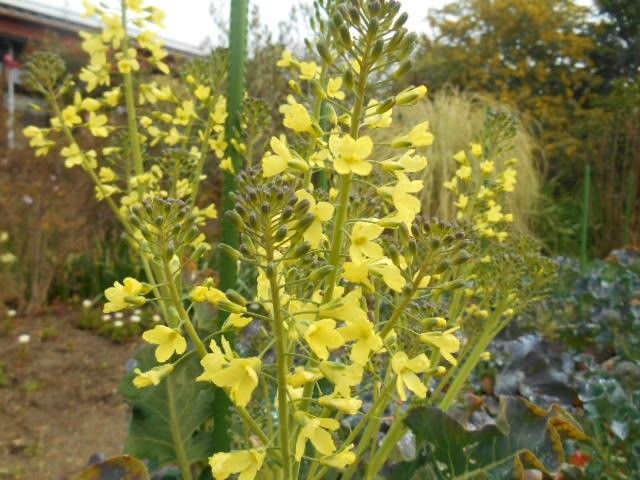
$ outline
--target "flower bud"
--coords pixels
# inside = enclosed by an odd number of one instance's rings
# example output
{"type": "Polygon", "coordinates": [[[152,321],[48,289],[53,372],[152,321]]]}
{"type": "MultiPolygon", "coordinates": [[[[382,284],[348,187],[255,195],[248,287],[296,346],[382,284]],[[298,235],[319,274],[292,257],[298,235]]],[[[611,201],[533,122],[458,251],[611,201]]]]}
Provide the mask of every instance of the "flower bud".
{"type": "Polygon", "coordinates": [[[335,269],[332,265],[325,265],[314,270],[310,273],[308,277],[311,282],[318,282],[335,269]]]}
{"type": "Polygon", "coordinates": [[[236,210],[229,210],[225,213],[225,217],[229,219],[234,225],[240,229],[245,229],[246,227],[244,223],[244,222],[239,214],[236,210]]]}
{"type": "Polygon", "coordinates": [[[298,231],[305,231],[315,220],[315,215],[311,213],[306,213],[299,221],[294,228],[298,231]]]}
{"type": "Polygon", "coordinates": [[[402,14],[397,17],[394,23],[393,27],[394,31],[404,26],[408,19],[408,14],[404,11],[402,14]]]}
{"type": "Polygon", "coordinates": [[[246,306],[248,302],[247,302],[246,298],[241,295],[240,293],[235,290],[231,289],[227,289],[229,290],[226,290],[225,294],[230,301],[234,303],[239,305],[246,306]]]}
{"type": "Polygon", "coordinates": [[[242,258],[242,256],[241,252],[230,246],[224,243],[219,243],[217,247],[218,249],[226,255],[235,260],[242,258]]]}
{"type": "Polygon", "coordinates": [[[290,257],[294,259],[297,258],[301,257],[307,254],[311,249],[311,245],[309,242],[305,241],[296,247],[291,253],[290,257]]]}
{"type": "Polygon", "coordinates": [[[439,274],[444,272],[448,270],[451,266],[450,262],[443,260],[436,267],[433,274],[439,274]]]}
{"type": "Polygon", "coordinates": [[[274,240],[277,242],[283,241],[286,238],[289,231],[287,226],[285,225],[281,225],[277,230],[274,235],[274,240]]]}
{"type": "Polygon", "coordinates": [[[339,29],[339,33],[340,39],[344,48],[349,50],[351,49],[353,45],[351,36],[348,27],[345,25],[341,25],[339,29]]]}
{"type": "Polygon", "coordinates": [[[403,91],[398,94],[395,98],[398,105],[408,106],[409,105],[414,105],[417,101],[421,99],[425,96],[427,92],[427,88],[423,85],[422,86],[410,88],[403,91]]]}
{"type": "Polygon", "coordinates": [[[462,250],[456,255],[452,261],[453,265],[460,265],[466,262],[472,257],[470,253],[465,250],[462,250]]]}
{"type": "Polygon", "coordinates": [[[384,40],[382,39],[378,39],[375,43],[371,51],[371,60],[375,62],[379,59],[384,51],[384,40]]]}
{"type": "Polygon", "coordinates": [[[411,69],[412,67],[412,63],[410,60],[406,60],[406,61],[402,63],[398,69],[394,72],[392,76],[396,79],[400,79],[406,75],[411,69]]]}
{"type": "Polygon", "coordinates": [[[437,328],[442,329],[446,328],[447,324],[447,320],[442,317],[429,317],[421,320],[421,323],[425,329],[430,329],[437,328]]]}

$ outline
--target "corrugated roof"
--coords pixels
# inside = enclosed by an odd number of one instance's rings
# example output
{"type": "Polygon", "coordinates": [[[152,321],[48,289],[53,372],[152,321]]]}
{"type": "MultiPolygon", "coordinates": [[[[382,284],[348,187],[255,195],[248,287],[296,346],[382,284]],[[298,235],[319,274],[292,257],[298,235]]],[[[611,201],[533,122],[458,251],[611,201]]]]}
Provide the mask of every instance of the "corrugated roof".
{"type": "MultiPolygon", "coordinates": [[[[86,18],[77,12],[66,7],[54,6],[38,0],[0,0],[0,12],[17,14],[26,19],[34,21],[40,21],[56,28],[65,30],[76,31],[80,29],[97,29],[101,27],[100,23],[94,18],[86,18]]],[[[188,43],[165,37],[161,35],[166,44],[166,47],[171,50],[192,55],[203,55],[203,50],[188,43]]],[[[132,33],[135,35],[138,30],[132,27],[132,33]]]]}

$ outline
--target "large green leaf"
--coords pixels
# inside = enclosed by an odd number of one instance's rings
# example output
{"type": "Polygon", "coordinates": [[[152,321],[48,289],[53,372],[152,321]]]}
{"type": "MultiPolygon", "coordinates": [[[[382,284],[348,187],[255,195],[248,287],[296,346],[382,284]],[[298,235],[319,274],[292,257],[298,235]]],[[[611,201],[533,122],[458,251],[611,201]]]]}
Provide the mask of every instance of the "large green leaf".
{"type": "Polygon", "coordinates": [[[527,469],[535,469],[543,473],[546,478],[561,465],[564,459],[563,436],[569,436],[575,439],[585,439],[585,435],[570,415],[557,405],[544,410],[518,397],[501,397],[500,410],[496,424],[477,430],[468,430],[452,417],[435,407],[423,407],[412,410],[405,421],[416,436],[419,455],[415,461],[399,464],[392,471],[392,477],[431,479],[468,480],[485,479],[525,478],[527,469]]]}
{"type": "Polygon", "coordinates": [[[121,456],[106,460],[90,467],[85,470],[77,477],[73,480],[150,480],[146,466],[139,460],[130,456],[121,456]]]}
{"type": "MultiPolygon", "coordinates": [[[[132,408],[132,416],[125,451],[140,458],[153,460],[161,465],[178,463],[177,451],[183,451],[188,463],[204,460],[213,453],[212,433],[199,431],[204,422],[211,418],[215,407],[215,398],[214,389],[207,383],[194,381],[201,371],[197,355],[192,352],[180,358],[171,374],[157,386],[138,389],[132,383],[133,373],[127,374],[120,385],[120,391],[132,408]]],[[[137,354],[138,367],[144,371],[156,365],[152,347],[144,347],[137,354]]]]}

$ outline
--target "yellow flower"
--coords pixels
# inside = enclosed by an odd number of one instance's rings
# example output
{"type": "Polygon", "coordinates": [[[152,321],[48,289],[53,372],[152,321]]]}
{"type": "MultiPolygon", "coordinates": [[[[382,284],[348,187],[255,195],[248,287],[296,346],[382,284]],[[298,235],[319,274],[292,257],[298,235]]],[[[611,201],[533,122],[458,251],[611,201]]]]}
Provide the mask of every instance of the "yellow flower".
{"type": "Polygon", "coordinates": [[[408,135],[401,136],[394,139],[391,144],[394,147],[404,147],[408,146],[419,147],[428,146],[432,144],[434,140],[433,134],[428,131],[429,127],[429,122],[425,121],[417,125],[410,131],[408,135]]]}
{"type": "Polygon", "coordinates": [[[334,394],[346,398],[351,398],[351,388],[360,384],[363,374],[363,366],[358,364],[346,365],[339,363],[327,361],[322,361],[319,366],[320,371],[329,381],[335,385],[334,394]]]}
{"type": "Polygon", "coordinates": [[[134,71],[139,71],[140,67],[139,63],[136,57],[136,51],[134,48],[130,48],[123,54],[121,53],[117,54],[118,62],[118,69],[120,73],[125,74],[129,74],[134,71]]]}
{"type": "Polygon", "coordinates": [[[198,85],[194,93],[197,98],[201,101],[203,102],[209,98],[211,92],[211,88],[207,86],[202,85],[198,85]]]}
{"type": "Polygon", "coordinates": [[[504,214],[501,212],[502,208],[501,206],[490,200],[489,205],[489,209],[486,213],[486,217],[487,221],[491,223],[495,223],[499,222],[504,219],[504,214]]]}
{"type": "Polygon", "coordinates": [[[307,440],[310,440],[315,449],[322,455],[331,455],[336,451],[336,447],[329,431],[334,431],[338,429],[340,425],[338,421],[332,418],[310,418],[301,412],[297,412],[297,417],[300,418],[300,423],[304,422],[304,426],[301,428],[296,441],[295,456],[296,462],[301,460],[305,450],[307,440]]]}
{"type": "Polygon", "coordinates": [[[425,372],[430,366],[430,362],[424,353],[417,356],[410,360],[405,352],[397,352],[392,358],[391,364],[393,371],[397,374],[396,383],[396,387],[400,400],[403,402],[407,400],[406,387],[422,399],[426,398],[427,390],[426,386],[421,382],[417,374],[425,372]]]}
{"type": "Polygon", "coordinates": [[[30,139],[29,145],[32,147],[36,147],[36,156],[41,156],[46,155],[55,144],[55,142],[47,139],[45,135],[48,131],[46,129],[42,129],[34,126],[29,126],[23,129],[23,133],[26,137],[30,139]]]}
{"type": "Polygon", "coordinates": [[[168,145],[173,146],[177,144],[184,139],[184,136],[180,134],[178,130],[174,127],[173,126],[170,130],[168,135],[164,138],[164,142],[168,145]]]}
{"type": "Polygon", "coordinates": [[[457,177],[453,177],[450,181],[447,181],[443,182],[443,186],[447,189],[453,192],[457,192],[457,177]]]}
{"type": "Polygon", "coordinates": [[[61,155],[66,158],[65,165],[67,168],[71,168],[75,166],[79,166],[83,164],[83,156],[81,151],[77,143],[73,143],[67,147],[63,147],[61,150],[61,155]]]}
{"type": "Polygon", "coordinates": [[[457,365],[457,361],[452,354],[458,352],[460,348],[460,340],[453,334],[459,327],[455,327],[443,332],[431,332],[420,334],[420,340],[425,343],[429,344],[438,349],[444,358],[449,361],[453,366],[457,365]]]}
{"type": "Polygon", "coordinates": [[[229,300],[224,292],[214,287],[204,286],[197,286],[192,289],[190,294],[191,298],[196,302],[203,302],[207,301],[212,304],[216,305],[222,301],[230,302],[229,300]]]}
{"type": "Polygon", "coordinates": [[[121,95],[121,87],[116,87],[103,93],[103,97],[107,105],[111,107],[116,107],[120,101],[121,95]]]}
{"type": "Polygon", "coordinates": [[[175,117],[172,122],[177,125],[188,125],[191,119],[197,118],[194,102],[190,100],[185,100],[176,108],[175,117]]]}
{"type": "Polygon", "coordinates": [[[363,259],[344,263],[344,279],[354,283],[365,285],[371,290],[375,290],[368,277],[370,271],[381,276],[386,285],[393,290],[400,293],[406,282],[399,269],[391,260],[385,257],[375,259],[363,259]]]}
{"type": "Polygon", "coordinates": [[[136,13],[140,13],[142,12],[142,8],[143,0],[126,0],[126,2],[127,8],[136,13]]]}
{"type": "Polygon", "coordinates": [[[144,332],[142,338],[149,343],[158,345],[155,351],[155,356],[158,362],[165,362],[175,353],[180,355],[186,351],[187,344],[185,338],[175,329],[162,325],[157,325],[152,329],[144,332]]]}
{"type": "Polygon", "coordinates": [[[299,366],[295,368],[294,372],[287,375],[286,379],[287,385],[294,387],[300,387],[310,382],[314,382],[322,378],[322,374],[316,370],[307,369],[299,366]]]}
{"type": "Polygon", "coordinates": [[[477,157],[481,157],[483,154],[483,147],[481,144],[475,143],[471,143],[470,145],[472,154],[477,157]]]}
{"type": "Polygon", "coordinates": [[[174,368],[172,364],[166,364],[155,367],[148,371],[144,372],[137,368],[133,371],[136,375],[133,380],[134,385],[138,388],[145,388],[151,386],[155,386],[159,384],[163,378],[170,374],[174,368]]]}
{"type": "Polygon", "coordinates": [[[418,172],[426,168],[428,164],[428,160],[425,156],[415,155],[415,150],[410,149],[396,161],[387,160],[382,162],[382,167],[391,172],[400,171],[407,173],[413,173],[418,172]]]}
{"type": "Polygon", "coordinates": [[[107,137],[109,133],[109,127],[106,126],[108,120],[107,116],[102,114],[97,115],[92,110],[89,114],[88,127],[90,130],[92,135],[96,137],[107,137]]]}
{"type": "Polygon", "coordinates": [[[237,313],[231,313],[226,320],[230,323],[236,328],[243,328],[250,324],[254,320],[250,317],[243,316],[237,313]]]}
{"type": "Polygon", "coordinates": [[[81,117],[78,114],[76,107],[72,105],[68,105],[62,112],[62,123],[68,127],[73,127],[73,126],[81,123],[82,121],[81,117]]]}
{"type": "Polygon", "coordinates": [[[324,395],[317,400],[321,406],[329,407],[341,411],[350,415],[356,415],[362,406],[362,400],[355,398],[344,398],[333,395],[324,395]]]}
{"type": "Polygon", "coordinates": [[[462,166],[456,170],[455,175],[462,180],[467,180],[471,178],[472,171],[471,167],[467,165],[462,166]]]}
{"type": "Polygon", "coordinates": [[[82,109],[90,112],[94,112],[98,110],[101,106],[101,102],[100,101],[93,98],[86,98],[84,99],[83,99],[80,105],[82,109]]]}
{"type": "Polygon", "coordinates": [[[316,356],[322,360],[327,360],[330,350],[334,350],[344,345],[344,340],[338,330],[336,330],[336,322],[332,319],[321,319],[310,323],[302,322],[301,328],[303,337],[316,356]]]}
{"type": "Polygon", "coordinates": [[[241,450],[237,451],[216,453],[208,460],[215,480],[224,480],[233,474],[239,474],[238,480],[251,480],[255,479],[258,472],[261,468],[265,458],[265,449],[261,449],[241,450]]]}
{"type": "Polygon", "coordinates": [[[127,277],[122,284],[116,281],[113,287],[108,288],[105,292],[105,296],[109,301],[104,305],[103,312],[108,313],[114,312],[128,308],[134,305],[141,305],[146,301],[142,295],[148,292],[149,288],[144,285],[140,282],[133,278],[127,277]]]}
{"type": "Polygon", "coordinates": [[[468,159],[464,150],[461,150],[457,152],[453,157],[458,163],[464,164],[468,162],[468,159]]]}
{"type": "Polygon", "coordinates": [[[283,122],[284,126],[298,133],[312,133],[313,129],[312,120],[305,106],[296,102],[292,96],[287,97],[288,103],[281,106],[279,110],[284,116],[284,120],[283,122]]]}
{"type": "Polygon", "coordinates": [[[289,67],[291,64],[296,62],[295,58],[294,58],[292,53],[289,49],[285,48],[282,52],[281,57],[281,59],[277,61],[276,65],[279,67],[284,68],[289,67]]]}
{"type": "Polygon", "coordinates": [[[95,193],[96,199],[100,201],[122,191],[118,187],[111,185],[99,185],[101,186],[95,185],[95,193]]]}
{"type": "Polygon", "coordinates": [[[468,196],[464,194],[460,194],[457,201],[455,204],[459,209],[463,210],[468,206],[469,200],[468,196]]]}
{"type": "Polygon", "coordinates": [[[429,130],[429,122],[422,122],[417,125],[411,129],[411,132],[409,132],[409,140],[414,147],[427,147],[433,143],[433,134],[429,130]]]}
{"type": "Polygon", "coordinates": [[[336,77],[328,80],[327,87],[327,97],[331,98],[335,98],[339,100],[344,100],[345,96],[345,92],[341,91],[343,81],[342,77],[336,77]]]}
{"type": "Polygon", "coordinates": [[[379,237],[383,232],[384,228],[372,222],[356,222],[353,227],[351,233],[351,243],[349,249],[349,254],[353,260],[359,260],[364,257],[373,258],[379,258],[385,256],[382,247],[373,241],[379,237]]]}
{"type": "Polygon", "coordinates": [[[298,66],[300,70],[300,78],[303,80],[312,80],[316,78],[319,74],[320,70],[318,66],[315,62],[300,62],[298,66]]]}
{"type": "Polygon", "coordinates": [[[356,364],[365,365],[368,361],[371,352],[375,352],[381,349],[383,345],[380,337],[375,331],[374,325],[365,317],[357,317],[345,321],[346,325],[338,330],[346,342],[355,341],[351,350],[351,358],[356,364]]]}
{"type": "Polygon", "coordinates": [[[309,242],[314,249],[318,249],[323,238],[322,223],[329,221],[333,216],[335,210],[334,206],[327,202],[320,202],[316,203],[315,198],[308,192],[303,189],[296,191],[296,196],[300,201],[305,200],[309,201],[310,207],[308,211],[314,215],[314,220],[308,228],[304,231],[303,236],[304,240],[309,242]]]}
{"type": "Polygon", "coordinates": [[[103,14],[101,18],[104,25],[104,28],[102,32],[102,41],[105,43],[112,43],[114,49],[118,49],[122,40],[125,35],[125,31],[123,27],[120,15],[113,15],[103,14]]]}
{"type": "Polygon", "coordinates": [[[391,108],[382,113],[378,113],[377,110],[380,104],[377,100],[371,100],[369,103],[365,112],[364,120],[363,124],[373,129],[380,128],[386,128],[390,126],[392,122],[393,116],[393,112],[391,108]]]}
{"type": "Polygon", "coordinates": [[[514,192],[514,186],[516,183],[516,179],[517,171],[511,167],[507,167],[504,171],[500,180],[501,186],[502,184],[502,189],[506,192],[514,192]]]}
{"type": "Polygon", "coordinates": [[[410,229],[416,215],[420,212],[422,205],[419,199],[410,194],[417,193],[421,191],[423,187],[423,180],[410,180],[403,172],[396,172],[396,176],[398,180],[397,184],[392,187],[382,187],[378,188],[378,192],[385,197],[390,197],[393,204],[397,212],[389,218],[390,220],[404,223],[410,229]]]}
{"type": "Polygon", "coordinates": [[[351,451],[355,445],[351,444],[342,451],[330,456],[320,458],[319,462],[337,469],[344,469],[348,465],[352,464],[356,459],[356,454],[351,451]]]}
{"type": "Polygon", "coordinates": [[[489,160],[485,160],[480,163],[480,167],[482,171],[485,175],[489,175],[490,174],[495,170],[495,166],[494,162],[489,160]]]}
{"type": "Polygon", "coordinates": [[[261,367],[261,361],[259,357],[237,358],[233,352],[227,340],[223,336],[222,341],[224,353],[213,339],[210,344],[212,352],[204,356],[201,361],[204,371],[196,380],[201,381],[209,381],[222,388],[228,388],[231,400],[240,407],[245,407],[250,400],[253,392],[258,384],[258,372],[261,367]]]}
{"type": "Polygon", "coordinates": [[[276,136],[271,138],[270,145],[273,153],[268,153],[262,158],[263,177],[268,178],[280,174],[286,170],[289,163],[293,161],[293,157],[287,145],[286,137],[282,134],[279,140],[276,136]]]}
{"type": "Polygon", "coordinates": [[[372,164],[366,160],[372,152],[373,144],[371,137],[367,136],[362,136],[356,140],[349,135],[342,136],[332,135],[329,140],[329,148],[333,156],[333,162],[335,170],[342,175],[353,173],[363,176],[370,175],[372,168],[372,164]]]}

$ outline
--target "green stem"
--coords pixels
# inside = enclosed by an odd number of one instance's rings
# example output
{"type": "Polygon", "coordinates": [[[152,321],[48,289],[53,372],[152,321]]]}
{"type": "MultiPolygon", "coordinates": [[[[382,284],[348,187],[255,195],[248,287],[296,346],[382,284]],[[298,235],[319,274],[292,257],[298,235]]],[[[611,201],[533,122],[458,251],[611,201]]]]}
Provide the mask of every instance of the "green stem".
{"type": "Polygon", "coordinates": [[[398,412],[391,426],[379,448],[371,458],[368,465],[366,479],[374,479],[385,463],[400,440],[403,436],[406,430],[406,426],[403,421],[406,417],[406,413],[402,412],[398,412]]]}
{"type": "MultiPolygon", "coordinates": [[[[483,327],[483,331],[477,341],[470,353],[466,355],[462,367],[456,370],[454,379],[438,406],[442,410],[447,411],[452,405],[460,391],[477,365],[483,352],[485,352],[490,343],[500,331],[499,324],[499,320],[503,312],[507,302],[503,300],[498,305],[492,315],[487,321],[483,327]]],[[[444,380],[438,388],[441,392],[441,387],[445,384],[444,380]]]]}
{"type": "Polygon", "coordinates": [[[356,461],[347,468],[343,474],[341,480],[349,480],[353,477],[360,462],[371,441],[377,440],[377,434],[379,430],[380,421],[380,417],[384,411],[392,397],[391,392],[396,382],[390,380],[387,385],[376,402],[377,407],[375,412],[369,418],[365,429],[361,437],[355,452],[356,454],[356,461]]]}
{"type": "MultiPolygon", "coordinates": [[[[291,476],[292,472],[291,459],[289,445],[289,405],[287,395],[287,388],[286,377],[287,373],[286,340],[286,332],[284,328],[281,312],[281,305],[278,284],[275,269],[268,276],[270,286],[273,312],[273,327],[276,339],[276,359],[278,390],[278,394],[277,398],[278,404],[279,431],[280,437],[280,449],[282,454],[283,478],[285,480],[295,479],[291,476]]],[[[273,262],[273,252],[271,247],[269,247],[268,254],[269,261],[273,262]]]]}
{"type": "MultiPolygon", "coordinates": [[[[134,171],[136,176],[142,175],[144,169],[139,136],[137,125],[137,116],[135,104],[132,75],[129,73],[123,73],[123,80],[127,114],[129,141],[130,142],[131,154],[133,158],[134,171]]],[[[122,42],[122,51],[123,55],[127,55],[127,51],[129,47],[129,37],[127,29],[127,13],[126,0],[121,0],[122,22],[122,26],[125,33],[122,42]]],[[[141,182],[138,182],[138,191],[141,201],[143,192],[141,182]]]]}
{"type": "Polygon", "coordinates": [[[174,448],[182,476],[182,480],[192,480],[190,464],[184,448],[184,442],[180,430],[180,426],[176,414],[176,408],[172,385],[173,380],[173,376],[169,375],[166,380],[166,387],[168,402],[168,406],[170,417],[169,425],[174,448]]]}
{"type": "Polygon", "coordinates": [[[177,309],[181,322],[184,326],[187,333],[193,342],[200,357],[204,357],[207,353],[206,348],[199,336],[186,311],[175,283],[174,275],[171,271],[169,260],[168,261],[165,255],[163,262],[165,281],[168,287],[172,302],[175,308],[177,309]]]}
{"type": "MultiPolygon", "coordinates": [[[[328,284],[327,291],[324,297],[325,303],[332,299],[340,268],[344,233],[344,228],[347,218],[349,199],[352,181],[352,173],[340,176],[341,181],[338,199],[338,210],[334,226],[330,251],[329,262],[334,268],[329,275],[327,280],[328,284]]],[[[360,121],[364,106],[369,67],[367,62],[370,49],[369,43],[367,40],[362,59],[361,71],[356,92],[356,102],[352,112],[350,134],[353,139],[359,138],[360,121]]]]}
{"type": "MultiPolygon", "coordinates": [[[[392,378],[383,391],[373,404],[371,408],[363,417],[360,421],[347,437],[343,444],[345,447],[353,443],[363,430],[368,426],[372,419],[377,419],[388,405],[387,401],[390,397],[390,391],[394,385],[394,378],[392,378]]],[[[330,467],[316,463],[315,463],[310,470],[307,476],[308,479],[319,480],[324,479],[330,467]]],[[[355,466],[360,459],[357,457],[355,466]]]]}

